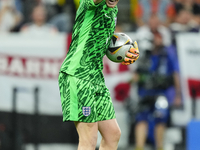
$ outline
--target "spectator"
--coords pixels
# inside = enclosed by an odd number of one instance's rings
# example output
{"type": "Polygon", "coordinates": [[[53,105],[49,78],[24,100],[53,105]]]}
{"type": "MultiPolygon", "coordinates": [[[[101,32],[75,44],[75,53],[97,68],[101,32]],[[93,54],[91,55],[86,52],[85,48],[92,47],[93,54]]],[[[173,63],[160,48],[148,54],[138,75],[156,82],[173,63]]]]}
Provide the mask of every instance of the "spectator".
{"type": "Polygon", "coordinates": [[[186,10],[187,9],[183,9],[179,11],[175,18],[175,20],[169,27],[173,34],[179,33],[182,32],[199,32],[200,24],[200,16],[198,16],[198,17],[194,19],[194,18],[190,11],[186,10]]]}
{"type": "Polygon", "coordinates": [[[13,30],[21,23],[22,19],[22,14],[18,11],[16,10],[14,1],[12,0],[8,0],[4,1],[0,1],[0,32],[9,32],[13,30]]]}
{"type": "Polygon", "coordinates": [[[38,35],[40,35],[48,33],[57,33],[57,28],[50,24],[47,24],[46,21],[46,11],[44,6],[43,5],[39,5],[35,7],[34,6],[32,13],[32,22],[24,25],[21,29],[21,32],[24,33],[28,33],[38,35]]]}
{"type": "Polygon", "coordinates": [[[163,45],[163,40],[162,35],[158,32],[154,32],[153,41],[153,45],[151,49],[146,50],[143,57],[139,59],[138,65],[138,69],[134,75],[133,82],[136,82],[138,85],[139,103],[139,107],[138,112],[136,115],[135,138],[136,140],[136,150],[143,150],[145,146],[146,139],[150,139],[155,144],[156,150],[163,150],[163,138],[169,114],[169,105],[175,105],[173,104],[179,105],[181,104],[180,99],[180,93],[179,78],[177,78],[178,70],[177,58],[175,57],[174,52],[170,51],[167,47],[163,45]],[[148,130],[148,125],[152,125],[154,128],[153,132],[149,132],[153,130],[148,130]]]}
{"type": "MultiPolygon", "coordinates": [[[[142,26],[138,28],[136,32],[137,36],[135,36],[139,39],[137,39],[140,46],[140,48],[141,54],[142,52],[142,51],[148,48],[151,48],[152,46],[152,42],[154,37],[154,33],[158,32],[162,35],[163,39],[163,42],[164,46],[169,46],[171,43],[171,35],[170,30],[166,27],[162,25],[157,15],[158,14],[151,14],[149,20],[148,19],[148,24],[142,26]]],[[[142,54],[141,55],[140,57],[142,57],[142,54]]]]}
{"type": "Polygon", "coordinates": [[[141,26],[147,23],[151,15],[152,14],[156,14],[158,15],[159,19],[163,25],[167,25],[168,23],[167,16],[166,14],[168,9],[169,3],[169,1],[163,0],[140,0],[137,7],[136,7],[135,11],[136,23],[139,26],[141,26]]]}
{"type": "Polygon", "coordinates": [[[74,14],[75,10],[74,2],[69,0],[68,1],[64,0],[60,0],[54,7],[56,8],[57,12],[57,14],[56,14],[48,21],[52,24],[57,27],[60,32],[64,32],[68,33],[72,32],[72,28],[75,18],[74,14]]]}
{"type": "Polygon", "coordinates": [[[176,26],[178,22],[180,28],[182,29],[182,27],[186,28],[188,28],[184,30],[188,30],[189,27],[190,28],[197,29],[200,23],[200,5],[198,1],[192,0],[174,0],[172,4],[170,5],[169,9],[169,13],[170,22],[172,23],[176,22],[175,23],[176,26]]]}
{"type": "Polygon", "coordinates": [[[22,8],[22,12],[24,16],[24,23],[31,22],[32,20],[31,16],[33,8],[38,5],[41,4],[41,0],[21,0],[22,8]]]}
{"type": "Polygon", "coordinates": [[[56,27],[57,27],[57,28],[60,32],[64,32],[68,33],[72,32],[72,25],[73,27],[71,17],[68,13],[63,12],[63,13],[58,14],[52,18],[49,22],[56,27]]]}
{"type": "Polygon", "coordinates": [[[181,0],[183,1],[178,0],[174,0],[172,7],[174,7],[174,10],[176,14],[181,10],[184,9],[189,11],[193,14],[195,15],[199,15],[200,13],[200,7],[198,3],[199,2],[197,2],[194,0],[181,0]]]}

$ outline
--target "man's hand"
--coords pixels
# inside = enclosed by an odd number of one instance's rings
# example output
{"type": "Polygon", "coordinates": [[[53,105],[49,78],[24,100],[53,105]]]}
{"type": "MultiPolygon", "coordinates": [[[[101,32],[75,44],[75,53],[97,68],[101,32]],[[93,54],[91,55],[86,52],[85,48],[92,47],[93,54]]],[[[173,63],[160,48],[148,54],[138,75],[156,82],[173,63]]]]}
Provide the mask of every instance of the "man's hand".
{"type": "Polygon", "coordinates": [[[126,56],[123,62],[122,61],[122,65],[129,65],[135,62],[139,57],[139,51],[137,42],[135,41],[132,48],[130,48],[126,55],[126,56]]]}

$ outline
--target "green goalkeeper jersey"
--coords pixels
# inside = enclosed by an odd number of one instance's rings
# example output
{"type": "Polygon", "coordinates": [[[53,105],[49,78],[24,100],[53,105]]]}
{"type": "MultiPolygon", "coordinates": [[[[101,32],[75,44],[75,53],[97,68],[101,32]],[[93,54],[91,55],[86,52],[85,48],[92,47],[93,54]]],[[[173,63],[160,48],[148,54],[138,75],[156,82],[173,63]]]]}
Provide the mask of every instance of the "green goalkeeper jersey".
{"type": "Polygon", "coordinates": [[[65,59],[61,67],[60,71],[77,77],[81,79],[88,80],[96,84],[104,84],[104,79],[102,71],[103,69],[103,58],[109,45],[110,41],[115,29],[117,17],[118,7],[111,8],[107,7],[105,0],[100,3],[96,5],[94,4],[93,0],[80,0],[80,5],[77,11],[75,22],[73,29],[72,40],[69,50],[65,59]]]}

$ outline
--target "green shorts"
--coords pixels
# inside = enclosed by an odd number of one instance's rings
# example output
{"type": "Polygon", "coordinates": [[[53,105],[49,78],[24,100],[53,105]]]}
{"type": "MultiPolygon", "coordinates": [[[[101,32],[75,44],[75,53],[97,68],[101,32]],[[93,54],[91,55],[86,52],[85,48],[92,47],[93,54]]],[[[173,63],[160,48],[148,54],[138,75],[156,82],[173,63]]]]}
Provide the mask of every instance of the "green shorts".
{"type": "Polygon", "coordinates": [[[63,117],[63,121],[73,121],[88,122],[88,123],[100,121],[107,120],[115,118],[115,113],[112,101],[110,96],[110,92],[109,91],[105,85],[96,85],[90,82],[90,81],[79,79],[76,77],[61,72],[59,75],[59,84],[61,101],[62,107],[63,117]]]}

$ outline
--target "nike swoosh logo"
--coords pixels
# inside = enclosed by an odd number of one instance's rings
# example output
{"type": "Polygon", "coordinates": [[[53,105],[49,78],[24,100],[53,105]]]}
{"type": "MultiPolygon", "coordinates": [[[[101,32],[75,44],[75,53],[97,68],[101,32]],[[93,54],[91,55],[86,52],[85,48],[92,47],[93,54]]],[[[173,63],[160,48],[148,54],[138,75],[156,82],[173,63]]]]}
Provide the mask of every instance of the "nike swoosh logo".
{"type": "Polygon", "coordinates": [[[105,16],[108,18],[112,18],[108,16],[106,12],[105,16]]]}

